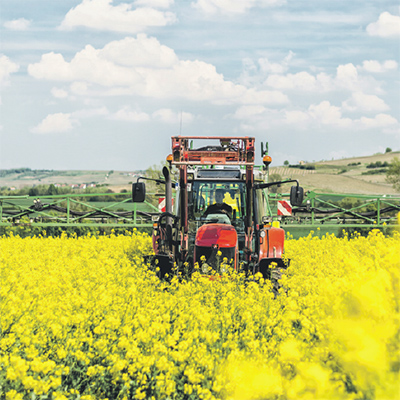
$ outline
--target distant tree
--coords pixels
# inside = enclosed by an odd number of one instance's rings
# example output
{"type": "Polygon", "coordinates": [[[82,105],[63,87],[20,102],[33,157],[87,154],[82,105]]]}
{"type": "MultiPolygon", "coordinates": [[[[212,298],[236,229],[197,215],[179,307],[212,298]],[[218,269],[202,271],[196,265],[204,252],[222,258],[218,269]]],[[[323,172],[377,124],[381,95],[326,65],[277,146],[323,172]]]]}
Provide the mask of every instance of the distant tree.
{"type": "Polygon", "coordinates": [[[37,187],[33,187],[29,189],[28,194],[30,196],[37,196],[39,195],[39,191],[37,187]]]}
{"type": "Polygon", "coordinates": [[[49,195],[56,195],[58,194],[58,190],[55,186],[54,184],[50,184],[48,188],[47,193],[49,195]]]}
{"type": "Polygon", "coordinates": [[[386,174],[386,180],[387,182],[392,184],[395,189],[395,190],[400,191],[400,159],[397,157],[395,157],[389,167],[386,174]]]}
{"type": "Polygon", "coordinates": [[[163,179],[163,177],[162,170],[165,165],[166,164],[162,163],[158,165],[154,165],[145,170],[145,176],[152,179],[163,179]]]}
{"type": "MultiPolygon", "coordinates": [[[[281,175],[277,174],[273,174],[269,175],[269,182],[277,182],[282,180],[282,179],[281,175]]],[[[274,185],[269,188],[269,192],[272,193],[278,193],[280,189],[280,185],[274,185]]]]}
{"type": "Polygon", "coordinates": [[[387,147],[385,151],[385,153],[393,152],[392,151],[392,149],[388,147],[387,147]]]}
{"type": "Polygon", "coordinates": [[[284,163],[285,166],[288,166],[289,165],[289,161],[287,160],[285,160],[284,163]]]}

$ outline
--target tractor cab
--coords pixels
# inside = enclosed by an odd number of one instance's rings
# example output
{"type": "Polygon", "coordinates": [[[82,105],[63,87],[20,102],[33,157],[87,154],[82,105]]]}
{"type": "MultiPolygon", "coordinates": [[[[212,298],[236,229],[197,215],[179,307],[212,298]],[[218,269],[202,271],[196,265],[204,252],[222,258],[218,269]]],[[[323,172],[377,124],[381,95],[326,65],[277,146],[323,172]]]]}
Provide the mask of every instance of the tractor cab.
{"type": "Polygon", "coordinates": [[[230,264],[237,266],[239,259],[239,251],[244,247],[245,239],[245,223],[244,219],[246,207],[246,185],[243,179],[243,175],[241,169],[204,169],[198,168],[188,174],[188,238],[189,252],[192,256],[190,260],[194,263],[202,264],[202,260],[206,260],[208,265],[217,267],[217,255],[221,253],[221,262],[225,257],[230,264]]]}

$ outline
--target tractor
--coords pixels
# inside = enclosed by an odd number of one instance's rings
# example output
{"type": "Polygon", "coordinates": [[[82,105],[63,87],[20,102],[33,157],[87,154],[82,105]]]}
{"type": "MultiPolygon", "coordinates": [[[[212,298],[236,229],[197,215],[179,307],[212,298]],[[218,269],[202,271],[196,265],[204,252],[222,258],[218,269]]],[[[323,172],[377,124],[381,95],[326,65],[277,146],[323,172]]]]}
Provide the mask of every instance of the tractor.
{"type": "MultiPolygon", "coordinates": [[[[281,274],[288,266],[290,261],[284,257],[284,246],[285,234],[278,221],[267,215],[268,205],[268,196],[267,191],[270,186],[291,182],[295,182],[290,191],[290,202],[292,206],[301,206],[303,199],[303,189],[296,180],[273,182],[265,182],[271,158],[261,145],[263,166],[255,169],[255,139],[251,137],[220,137],[174,136],[172,140],[172,153],[167,157],[168,165],[163,168],[164,179],[156,181],[165,185],[165,211],[158,215],[153,227],[153,246],[154,254],[151,258],[150,263],[161,279],[165,279],[174,275],[191,274],[197,267],[201,274],[222,274],[221,266],[229,265],[237,271],[242,271],[250,277],[260,273],[264,279],[278,280],[281,274]],[[192,148],[195,141],[205,140],[207,144],[197,148],[192,148]],[[175,183],[172,178],[172,166],[177,168],[175,183]]],[[[132,184],[132,202],[144,202],[146,194],[145,177],[139,177],[136,183],[132,184]]]]}

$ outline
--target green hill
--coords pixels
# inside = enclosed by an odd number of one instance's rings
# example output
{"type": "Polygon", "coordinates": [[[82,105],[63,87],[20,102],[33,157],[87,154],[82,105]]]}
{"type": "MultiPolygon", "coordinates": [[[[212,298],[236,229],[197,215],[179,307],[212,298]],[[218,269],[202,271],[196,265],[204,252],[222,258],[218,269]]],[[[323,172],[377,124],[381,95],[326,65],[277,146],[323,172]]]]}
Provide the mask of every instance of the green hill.
{"type": "Polygon", "coordinates": [[[400,158],[400,152],[391,152],[383,154],[377,154],[370,156],[349,158],[337,160],[313,162],[314,163],[305,163],[296,167],[274,167],[270,168],[270,174],[278,174],[284,179],[289,178],[298,179],[305,190],[313,190],[317,192],[338,193],[371,194],[395,194],[396,192],[391,185],[386,182],[386,172],[388,164],[390,164],[394,157],[400,158]]]}
{"type": "MultiPolygon", "coordinates": [[[[396,194],[391,184],[386,183],[385,179],[387,166],[396,157],[400,158],[400,151],[369,156],[299,164],[295,166],[275,166],[271,164],[270,175],[277,174],[283,179],[298,179],[305,190],[313,190],[317,192],[332,193],[377,194],[396,194]]],[[[141,175],[145,171],[83,171],[73,170],[67,171],[45,170],[32,170],[27,168],[12,170],[0,170],[0,189],[11,188],[19,189],[25,186],[30,187],[40,185],[87,185],[106,186],[107,189],[117,193],[124,189],[129,191],[131,182],[136,181],[137,176],[141,175]]]]}

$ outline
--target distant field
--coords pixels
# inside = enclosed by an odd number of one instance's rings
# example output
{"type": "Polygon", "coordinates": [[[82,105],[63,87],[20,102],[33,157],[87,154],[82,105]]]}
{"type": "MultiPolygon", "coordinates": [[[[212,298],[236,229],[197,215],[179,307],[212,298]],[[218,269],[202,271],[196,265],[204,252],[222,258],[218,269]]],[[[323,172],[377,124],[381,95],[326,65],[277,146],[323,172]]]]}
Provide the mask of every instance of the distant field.
{"type": "Polygon", "coordinates": [[[86,184],[107,185],[112,186],[112,190],[115,192],[119,192],[124,189],[130,190],[130,183],[136,181],[135,172],[131,171],[116,171],[111,174],[107,171],[50,171],[46,173],[36,174],[32,173],[10,174],[4,177],[0,177],[0,187],[15,187],[16,189],[20,189],[25,186],[29,186],[30,187],[40,185],[61,184],[59,185],[86,184]]]}
{"type": "Polygon", "coordinates": [[[270,174],[279,174],[284,179],[289,178],[298,179],[305,190],[313,190],[318,192],[339,193],[370,194],[394,194],[398,193],[393,188],[391,184],[386,183],[385,178],[385,173],[366,175],[362,174],[374,170],[366,167],[378,161],[390,163],[394,157],[400,158],[400,152],[392,152],[384,154],[378,154],[371,156],[309,163],[315,166],[315,170],[311,170],[283,167],[274,167],[270,168],[270,174]]]}
{"type": "MultiPolygon", "coordinates": [[[[315,166],[315,170],[298,169],[271,165],[269,174],[278,174],[284,179],[290,178],[298,179],[305,190],[313,190],[318,192],[337,193],[372,194],[395,194],[396,192],[390,184],[386,183],[384,172],[372,175],[363,175],[363,173],[373,171],[366,166],[377,161],[390,163],[394,157],[400,157],[400,151],[381,154],[376,154],[371,156],[350,158],[337,160],[321,161],[310,163],[315,166]]],[[[63,184],[67,185],[76,184],[86,184],[107,185],[103,191],[110,189],[115,193],[119,193],[123,190],[131,191],[131,182],[135,181],[144,171],[72,171],[45,171],[8,175],[0,178],[0,187],[14,187],[18,189],[27,186],[31,187],[37,185],[63,184]]]]}

